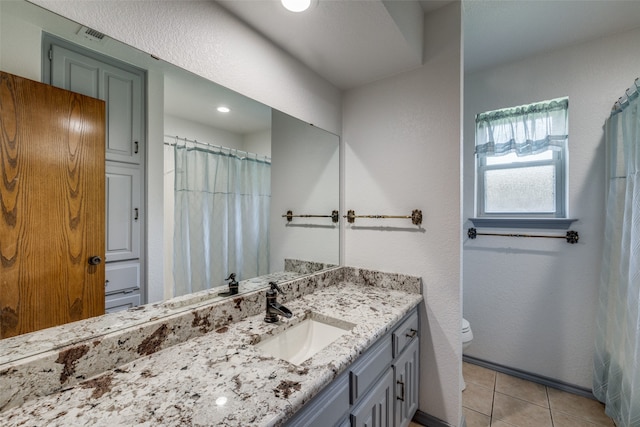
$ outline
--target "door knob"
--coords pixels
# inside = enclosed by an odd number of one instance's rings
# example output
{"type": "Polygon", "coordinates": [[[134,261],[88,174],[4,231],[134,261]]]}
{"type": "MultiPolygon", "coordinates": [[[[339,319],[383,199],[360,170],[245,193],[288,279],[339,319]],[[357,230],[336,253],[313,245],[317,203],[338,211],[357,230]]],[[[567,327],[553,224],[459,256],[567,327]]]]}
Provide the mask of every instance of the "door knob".
{"type": "Polygon", "coordinates": [[[101,262],[102,261],[100,256],[91,256],[88,261],[89,264],[92,265],[99,265],[101,262]]]}

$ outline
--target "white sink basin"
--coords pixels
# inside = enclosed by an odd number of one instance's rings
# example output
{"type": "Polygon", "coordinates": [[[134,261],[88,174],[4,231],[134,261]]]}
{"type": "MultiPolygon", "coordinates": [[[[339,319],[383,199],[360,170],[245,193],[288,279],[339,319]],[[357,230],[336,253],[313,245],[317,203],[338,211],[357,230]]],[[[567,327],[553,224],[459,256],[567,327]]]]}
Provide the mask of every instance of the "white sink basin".
{"type": "Polygon", "coordinates": [[[259,342],[255,346],[263,352],[274,357],[285,360],[296,365],[300,364],[320,351],[351,330],[356,325],[340,320],[309,313],[305,319],[272,336],[266,336],[259,342]]]}

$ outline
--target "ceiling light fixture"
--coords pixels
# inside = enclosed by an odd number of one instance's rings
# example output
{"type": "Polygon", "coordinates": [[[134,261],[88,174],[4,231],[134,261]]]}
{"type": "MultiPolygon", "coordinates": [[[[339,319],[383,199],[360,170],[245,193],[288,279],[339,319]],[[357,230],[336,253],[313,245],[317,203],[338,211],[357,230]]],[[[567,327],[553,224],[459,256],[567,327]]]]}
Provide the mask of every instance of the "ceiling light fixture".
{"type": "Polygon", "coordinates": [[[292,12],[301,12],[307,10],[311,5],[311,0],[281,0],[282,5],[288,10],[292,12]]]}
{"type": "Polygon", "coordinates": [[[217,111],[222,113],[226,113],[230,112],[230,110],[229,108],[224,106],[221,106],[217,108],[217,111]]]}

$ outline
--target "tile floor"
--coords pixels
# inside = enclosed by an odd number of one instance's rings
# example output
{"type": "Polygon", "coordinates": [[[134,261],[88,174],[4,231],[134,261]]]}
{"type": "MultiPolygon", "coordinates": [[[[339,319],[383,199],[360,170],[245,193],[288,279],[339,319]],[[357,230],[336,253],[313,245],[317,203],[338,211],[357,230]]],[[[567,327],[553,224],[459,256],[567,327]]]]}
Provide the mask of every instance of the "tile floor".
{"type": "Polygon", "coordinates": [[[604,414],[604,405],[596,401],[490,370],[470,363],[463,362],[463,376],[466,382],[466,388],[463,393],[463,409],[468,427],[615,427],[613,421],[604,414]]]}

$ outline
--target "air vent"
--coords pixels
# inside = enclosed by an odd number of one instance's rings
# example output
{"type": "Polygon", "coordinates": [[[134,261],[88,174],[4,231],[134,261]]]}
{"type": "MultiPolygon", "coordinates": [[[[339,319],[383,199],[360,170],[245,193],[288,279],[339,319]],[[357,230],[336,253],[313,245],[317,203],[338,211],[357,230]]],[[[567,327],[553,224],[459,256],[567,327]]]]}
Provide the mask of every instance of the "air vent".
{"type": "Polygon", "coordinates": [[[99,42],[99,43],[103,42],[106,36],[106,35],[100,32],[90,28],[84,26],[83,25],[77,33],[79,35],[81,35],[90,40],[94,42],[99,42]]]}

